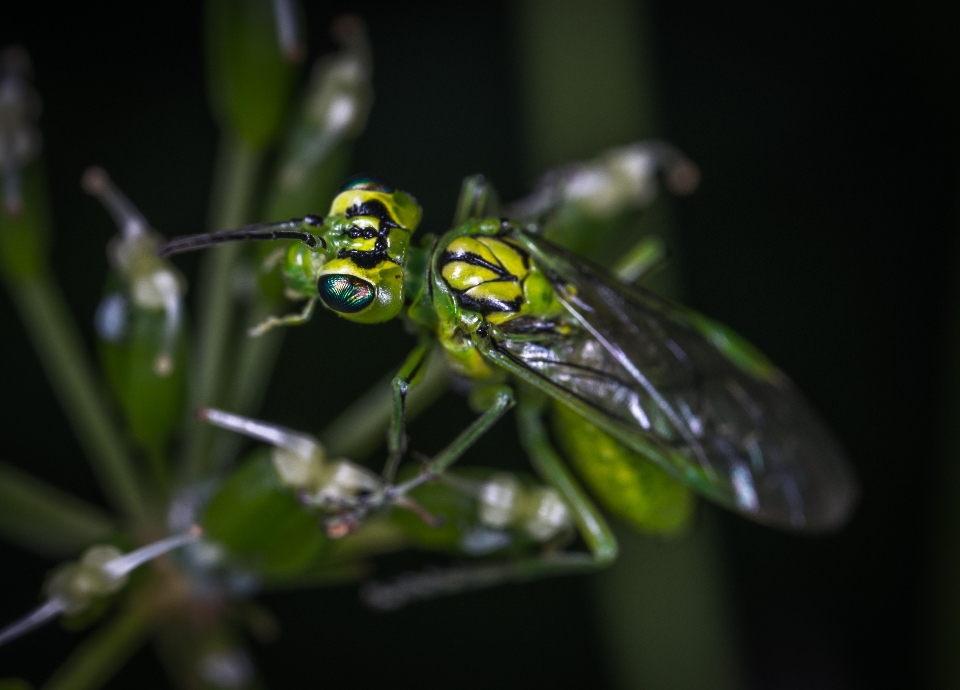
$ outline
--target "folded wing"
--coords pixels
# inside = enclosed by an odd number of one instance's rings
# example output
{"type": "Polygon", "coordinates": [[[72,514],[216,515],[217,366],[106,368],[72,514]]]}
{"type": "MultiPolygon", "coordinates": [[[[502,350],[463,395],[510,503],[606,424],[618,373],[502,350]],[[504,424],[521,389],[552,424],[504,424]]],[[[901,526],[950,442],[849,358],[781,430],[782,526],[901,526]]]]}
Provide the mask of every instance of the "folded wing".
{"type": "Polygon", "coordinates": [[[840,526],[849,514],[857,498],[856,482],[839,444],[789,379],[726,329],[694,313],[644,291],[627,288],[599,268],[541,238],[523,235],[520,239],[549,278],[569,314],[557,324],[520,319],[501,325],[505,337],[495,346],[501,355],[535,375],[534,383],[557,398],[590,408],[612,422],[606,428],[624,443],[646,453],[682,481],[716,501],[759,522],[793,530],[822,531],[840,526]]]}

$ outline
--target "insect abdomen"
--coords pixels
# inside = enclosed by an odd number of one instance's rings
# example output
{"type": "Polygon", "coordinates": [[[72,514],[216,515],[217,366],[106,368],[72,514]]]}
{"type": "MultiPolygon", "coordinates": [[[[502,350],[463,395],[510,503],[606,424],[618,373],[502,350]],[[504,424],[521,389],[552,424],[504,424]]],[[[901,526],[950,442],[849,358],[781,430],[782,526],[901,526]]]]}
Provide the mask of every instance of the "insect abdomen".
{"type": "Polygon", "coordinates": [[[621,443],[560,402],[554,404],[554,429],[556,441],[567,457],[596,495],[610,511],[643,531],[664,534],[682,533],[690,525],[695,504],[691,492],[661,468],[621,443]]]}

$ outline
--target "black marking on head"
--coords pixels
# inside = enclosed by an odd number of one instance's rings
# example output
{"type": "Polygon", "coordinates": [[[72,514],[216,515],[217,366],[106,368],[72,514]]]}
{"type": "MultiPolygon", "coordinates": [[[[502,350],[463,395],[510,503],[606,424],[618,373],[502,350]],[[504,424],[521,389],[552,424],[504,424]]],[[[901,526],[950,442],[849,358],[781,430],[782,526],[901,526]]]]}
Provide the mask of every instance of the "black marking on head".
{"type": "Polygon", "coordinates": [[[348,259],[355,265],[360,268],[367,269],[373,269],[383,262],[388,261],[394,263],[398,263],[388,255],[386,251],[386,244],[384,238],[378,238],[377,242],[373,250],[340,250],[336,257],[340,259],[348,259]]]}
{"type": "Polygon", "coordinates": [[[398,263],[387,254],[387,239],[391,228],[402,228],[393,220],[383,203],[373,200],[348,208],[345,213],[346,218],[361,216],[373,217],[379,219],[378,228],[351,225],[345,232],[351,238],[376,239],[373,249],[369,250],[353,250],[341,249],[336,256],[341,259],[349,259],[357,266],[364,269],[371,269],[386,261],[398,263]]]}
{"type": "Polygon", "coordinates": [[[327,274],[320,277],[318,281],[318,292],[324,304],[332,310],[341,313],[356,313],[363,310],[373,302],[376,292],[375,287],[370,283],[355,276],[344,274],[327,274]]]}
{"type": "Polygon", "coordinates": [[[380,233],[378,230],[372,227],[361,227],[353,225],[345,232],[349,237],[354,238],[372,239],[378,237],[380,233]]]}
{"type": "Polygon", "coordinates": [[[378,200],[370,200],[347,208],[344,215],[348,218],[359,216],[369,216],[378,218],[380,220],[382,229],[386,227],[401,227],[394,219],[385,205],[378,200]]]}

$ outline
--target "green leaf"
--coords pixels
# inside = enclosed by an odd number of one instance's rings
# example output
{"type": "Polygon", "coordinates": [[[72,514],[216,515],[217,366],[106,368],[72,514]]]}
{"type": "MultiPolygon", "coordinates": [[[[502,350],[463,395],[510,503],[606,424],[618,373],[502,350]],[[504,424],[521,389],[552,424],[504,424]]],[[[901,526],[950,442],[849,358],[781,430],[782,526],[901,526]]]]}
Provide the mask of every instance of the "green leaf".
{"type": "Polygon", "coordinates": [[[270,460],[268,451],[262,448],[254,451],[226,480],[208,505],[204,522],[207,537],[222,544],[236,563],[254,571],[263,577],[288,577],[305,571],[320,555],[328,541],[318,522],[318,516],[300,505],[290,488],[281,484],[270,460]]]}
{"type": "Polygon", "coordinates": [[[155,361],[164,343],[165,315],[163,311],[138,308],[122,293],[113,293],[108,298],[117,297],[125,302],[128,311],[123,335],[112,343],[100,338],[99,349],[101,365],[112,390],[124,412],[129,429],[134,438],[153,454],[162,455],[168,438],[182,418],[186,406],[187,342],[186,328],[182,328],[177,345],[173,353],[174,370],[168,375],[159,375],[155,369],[155,361]]]}
{"type": "Polygon", "coordinates": [[[474,498],[461,491],[441,483],[428,483],[416,488],[409,495],[433,515],[443,519],[443,523],[438,527],[428,525],[422,518],[410,511],[396,508],[392,510],[389,516],[390,521],[399,526],[417,547],[427,550],[455,553],[461,553],[460,544],[465,533],[478,526],[477,504],[474,498]]]}
{"type": "MultiPolygon", "coordinates": [[[[472,556],[518,554],[527,552],[536,545],[528,535],[511,528],[499,530],[484,525],[480,520],[478,500],[469,491],[451,484],[438,481],[424,484],[411,491],[410,496],[432,515],[443,519],[440,526],[429,525],[419,516],[410,510],[394,508],[389,515],[389,521],[401,528],[413,545],[425,550],[472,556]]],[[[467,467],[446,473],[452,481],[479,485],[502,471],[483,467],[467,467]]],[[[529,488],[537,484],[533,476],[514,474],[522,486],[529,488]]],[[[401,478],[412,478],[417,470],[412,469],[401,474],[401,478]]]]}

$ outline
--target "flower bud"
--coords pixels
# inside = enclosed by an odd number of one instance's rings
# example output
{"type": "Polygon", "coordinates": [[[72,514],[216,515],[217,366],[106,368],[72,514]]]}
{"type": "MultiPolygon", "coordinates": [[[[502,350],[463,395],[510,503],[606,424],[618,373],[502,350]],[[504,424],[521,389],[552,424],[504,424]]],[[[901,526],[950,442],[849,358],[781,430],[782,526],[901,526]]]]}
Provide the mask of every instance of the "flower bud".
{"type": "Polygon", "coordinates": [[[294,69],[284,56],[278,38],[277,15],[271,0],[206,0],[206,43],[208,82],[212,110],[220,125],[232,131],[253,149],[261,149],[272,141],[280,126],[293,84],[294,69]]]}
{"type": "Polygon", "coordinates": [[[18,46],[11,46],[0,53],[0,170],[3,180],[3,201],[5,213],[12,216],[18,215],[23,208],[22,185],[22,168],[37,156],[40,150],[41,136],[36,124],[40,111],[40,98],[31,85],[31,67],[29,55],[18,46]]]}

